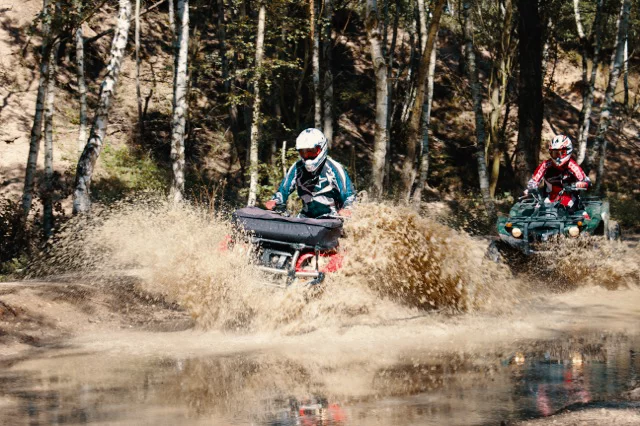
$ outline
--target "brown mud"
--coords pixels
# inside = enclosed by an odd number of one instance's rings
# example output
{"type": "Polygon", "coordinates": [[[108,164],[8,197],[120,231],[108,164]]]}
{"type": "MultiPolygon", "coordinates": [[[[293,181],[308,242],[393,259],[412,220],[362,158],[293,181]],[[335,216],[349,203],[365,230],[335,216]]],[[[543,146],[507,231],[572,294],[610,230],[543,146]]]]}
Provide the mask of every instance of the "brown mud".
{"type": "Polygon", "coordinates": [[[579,252],[569,264],[549,260],[544,265],[515,275],[505,266],[487,262],[483,256],[486,243],[400,208],[362,205],[347,224],[343,245],[348,258],[343,271],[330,277],[321,289],[292,288],[284,292],[264,285],[270,280],[250,264],[240,250],[220,250],[220,244],[231,230],[225,214],[151,202],[127,204],[94,215],[90,222],[72,221],[42,259],[30,267],[31,280],[0,284],[0,413],[0,423],[41,423],[196,424],[295,424],[300,421],[317,424],[506,424],[541,417],[564,424],[595,421],[599,424],[630,424],[639,416],[633,390],[639,386],[640,320],[637,247],[634,242],[605,243],[589,248],[564,244],[562,259],[579,252]]]}

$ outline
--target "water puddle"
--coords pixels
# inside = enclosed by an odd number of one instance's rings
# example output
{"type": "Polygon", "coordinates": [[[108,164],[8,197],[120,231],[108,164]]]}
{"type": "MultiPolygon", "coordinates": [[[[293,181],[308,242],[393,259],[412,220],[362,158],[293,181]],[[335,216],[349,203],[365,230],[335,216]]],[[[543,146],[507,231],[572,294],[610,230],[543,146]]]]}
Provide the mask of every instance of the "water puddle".
{"type": "Polygon", "coordinates": [[[16,363],[0,372],[0,423],[63,424],[85,423],[132,424],[243,424],[284,425],[416,424],[481,425],[548,416],[566,408],[573,409],[605,403],[621,405],[621,393],[640,386],[640,337],[604,334],[592,334],[549,341],[527,341],[483,352],[430,353],[408,352],[392,360],[319,359],[313,356],[290,356],[272,351],[244,353],[205,358],[142,357],[119,353],[80,353],[67,350],[60,352],[51,351],[16,363]]]}

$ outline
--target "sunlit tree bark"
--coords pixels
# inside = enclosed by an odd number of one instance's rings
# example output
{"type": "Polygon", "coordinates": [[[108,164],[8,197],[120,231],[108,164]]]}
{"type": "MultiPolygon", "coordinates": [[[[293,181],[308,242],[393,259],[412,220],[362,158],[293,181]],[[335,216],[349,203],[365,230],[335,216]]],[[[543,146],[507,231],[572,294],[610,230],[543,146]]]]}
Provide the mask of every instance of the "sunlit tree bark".
{"type": "Polygon", "coordinates": [[[108,124],[108,117],[112,96],[115,90],[121,67],[122,58],[127,44],[131,13],[131,0],[119,0],[119,10],[115,33],[112,43],[109,64],[107,68],[107,73],[100,89],[99,101],[88,141],[78,162],[76,173],[73,206],[74,214],[87,213],[91,208],[90,187],[94,167],[102,149],[108,124]]]}
{"type": "Polygon", "coordinates": [[[579,4],[579,0],[574,0],[574,13],[577,29],[581,44],[582,58],[583,101],[579,117],[579,125],[577,141],[577,161],[580,165],[584,160],[586,155],[587,141],[589,133],[597,72],[599,63],[602,40],[602,12],[604,0],[597,0],[592,33],[593,55],[590,54],[589,43],[589,37],[586,36],[583,27],[579,4]],[[591,72],[589,77],[588,68],[589,57],[591,60],[591,72]]]}
{"type": "Polygon", "coordinates": [[[477,72],[473,41],[474,28],[470,2],[466,0],[463,6],[464,24],[463,29],[466,58],[466,67],[469,78],[475,116],[476,138],[476,156],[481,193],[485,206],[490,217],[495,215],[495,207],[489,191],[489,183],[485,158],[485,130],[484,117],[482,107],[482,94],[477,72]]]}
{"type": "Polygon", "coordinates": [[[407,132],[406,151],[402,172],[403,188],[403,197],[407,203],[410,199],[416,174],[415,161],[416,163],[416,155],[423,139],[423,132],[428,131],[425,127],[425,117],[429,107],[426,103],[425,98],[428,85],[428,78],[431,59],[443,9],[445,0],[436,0],[432,12],[432,17],[430,21],[426,46],[422,54],[418,71],[416,86],[416,93],[411,110],[411,115],[407,132]]]}
{"type": "Polygon", "coordinates": [[[387,72],[387,65],[384,57],[382,53],[382,43],[377,12],[377,4],[376,0],[367,0],[366,7],[366,15],[365,24],[370,45],[376,84],[376,120],[374,142],[373,164],[372,177],[372,191],[374,196],[381,196],[383,191],[384,172],[387,144],[387,118],[388,110],[387,103],[388,99],[387,72]]]}
{"type": "Polygon", "coordinates": [[[47,91],[44,115],[45,150],[44,155],[44,181],[43,204],[43,223],[44,233],[47,238],[51,235],[54,226],[53,207],[53,124],[56,78],[57,69],[56,65],[60,43],[57,39],[53,44],[48,60],[49,62],[47,80],[47,91]]]}
{"type": "Polygon", "coordinates": [[[254,206],[256,202],[258,182],[258,161],[261,114],[261,97],[260,88],[264,48],[264,39],[266,15],[266,9],[264,4],[261,4],[259,11],[255,61],[255,69],[257,74],[254,85],[254,92],[253,115],[251,129],[250,162],[250,185],[247,206],[254,206]]]}
{"type": "MultiPolygon", "coordinates": [[[[82,25],[78,25],[75,33],[76,51],[76,60],[79,102],[80,106],[79,119],[78,148],[78,155],[82,155],[81,154],[87,141],[87,90],[85,78],[84,63],[84,43],[82,25]]],[[[80,16],[82,12],[82,0],[76,0],[76,8],[80,16]]]]}
{"type": "Polygon", "coordinates": [[[332,61],[332,29],[333,7],[333,0],[324,0],[324,13],[325,19],[323,47],[325,68],[324,77],[324,98],[323,107],[324,121],[323,132],[331,147],[333,139],[333,84],[332,61]]]}
{"type": "Polygon", "coordinates": [[[312,50],[312,75],[314,98],[314,126],[322,131],[322,100],[320,86],[320,59],[319,36],[319,32],[317,27],[316,12],[316,3],[314,0],[310,0],[310,34],[312,50]]]}
{"type": "Polygon", "coordinates": [[[135,9],[135,51],[136,73],[136,92],[138,111],[138,130],[140,137],[143,135],[143,102],[141,93],[140,78],[140,0],[136,0],[135,9]]]}
{"type": "Polygon", "coordinates": [[[171,155],[173,174],[173,179],[171,193],[171,198],[174,202],[178,202],[182,200],[184,196],[185,170],[185,158],[184,154],[185,146],[186,122],[188,104],[187,100],[188,80],[188,56],[189,34],[189,0],[178,0],[177,8],[179,24],[176,41],[176,62],[174,76],[174,93],[173,100],[172,133],[171,155]]]}
{"type": "Polygon", "coordinates": [[[36,106],[33,124],[31,131],[29,152],[27,161],[24,186],[22,200],[22,206],[25,217],[27,216],[31,208],[33,197],[34,180],[37,167],[37,161],[42,134],[44,104],[46,93],[46,78],[48,74],[48,69],[50,53],[49,36],[50,38],[50,27],[48,23],[50,18],[49,5],[49,0],[43,0],[43,8],[42,15],[43,19],[42,32],[43,37],[41,51],[40,75],[36,99],[36,106]]]}
{"type": "Polygon", "coordinates": [[[611,110],[615,95],[615,91],[620,74],[624,57],[624,51],[627,39],[630,9],[630,0],[623,0],[620,11],[617,23],[617,32],[614,52],[612,53],[609,77],[609,82],[605,94],[604,102],[601,108],[598,127],[592,153],[589,164],[594,165],[595,156],[599,154],[599,160],[597,172],[596,190],[600,190],[605,174],[604,166],[606,158],[607,139],[605,137],[611,118],[611,110]]]}

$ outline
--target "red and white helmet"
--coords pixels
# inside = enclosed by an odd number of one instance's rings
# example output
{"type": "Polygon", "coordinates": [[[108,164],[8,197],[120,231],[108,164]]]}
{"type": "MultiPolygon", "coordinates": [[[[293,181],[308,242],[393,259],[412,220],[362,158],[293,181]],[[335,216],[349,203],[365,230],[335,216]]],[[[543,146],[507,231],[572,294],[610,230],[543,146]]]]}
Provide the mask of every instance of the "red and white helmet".
{"type": "Polygon", "coordinates": [[[570,160],[573,149],[572,143],[569,137],[565,135],[556,135],[549,144],[549,152],[552,159],[555,165],[559,167],[565,164],[570,160]]]}

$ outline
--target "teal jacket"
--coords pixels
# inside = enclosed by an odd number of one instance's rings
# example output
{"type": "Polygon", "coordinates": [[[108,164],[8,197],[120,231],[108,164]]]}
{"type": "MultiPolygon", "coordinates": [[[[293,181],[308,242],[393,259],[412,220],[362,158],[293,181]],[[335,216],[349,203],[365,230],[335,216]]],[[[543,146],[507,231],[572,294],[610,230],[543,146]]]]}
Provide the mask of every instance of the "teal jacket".
{"type": "Polygon", "coordinates": [[[336,215],[339,210],[349,207],[355,202],[356,196],[354,188],[346,170],[341,164],[328,156],[326,161],[319,169],[319,173],[310,173],[305,169],[303,160],[299,160],[290,167],[278,190],[272,198],[278,206],[285,204],[289,196],[295,188],[304,205],[300,216],[314,218],[336,215]]]}

